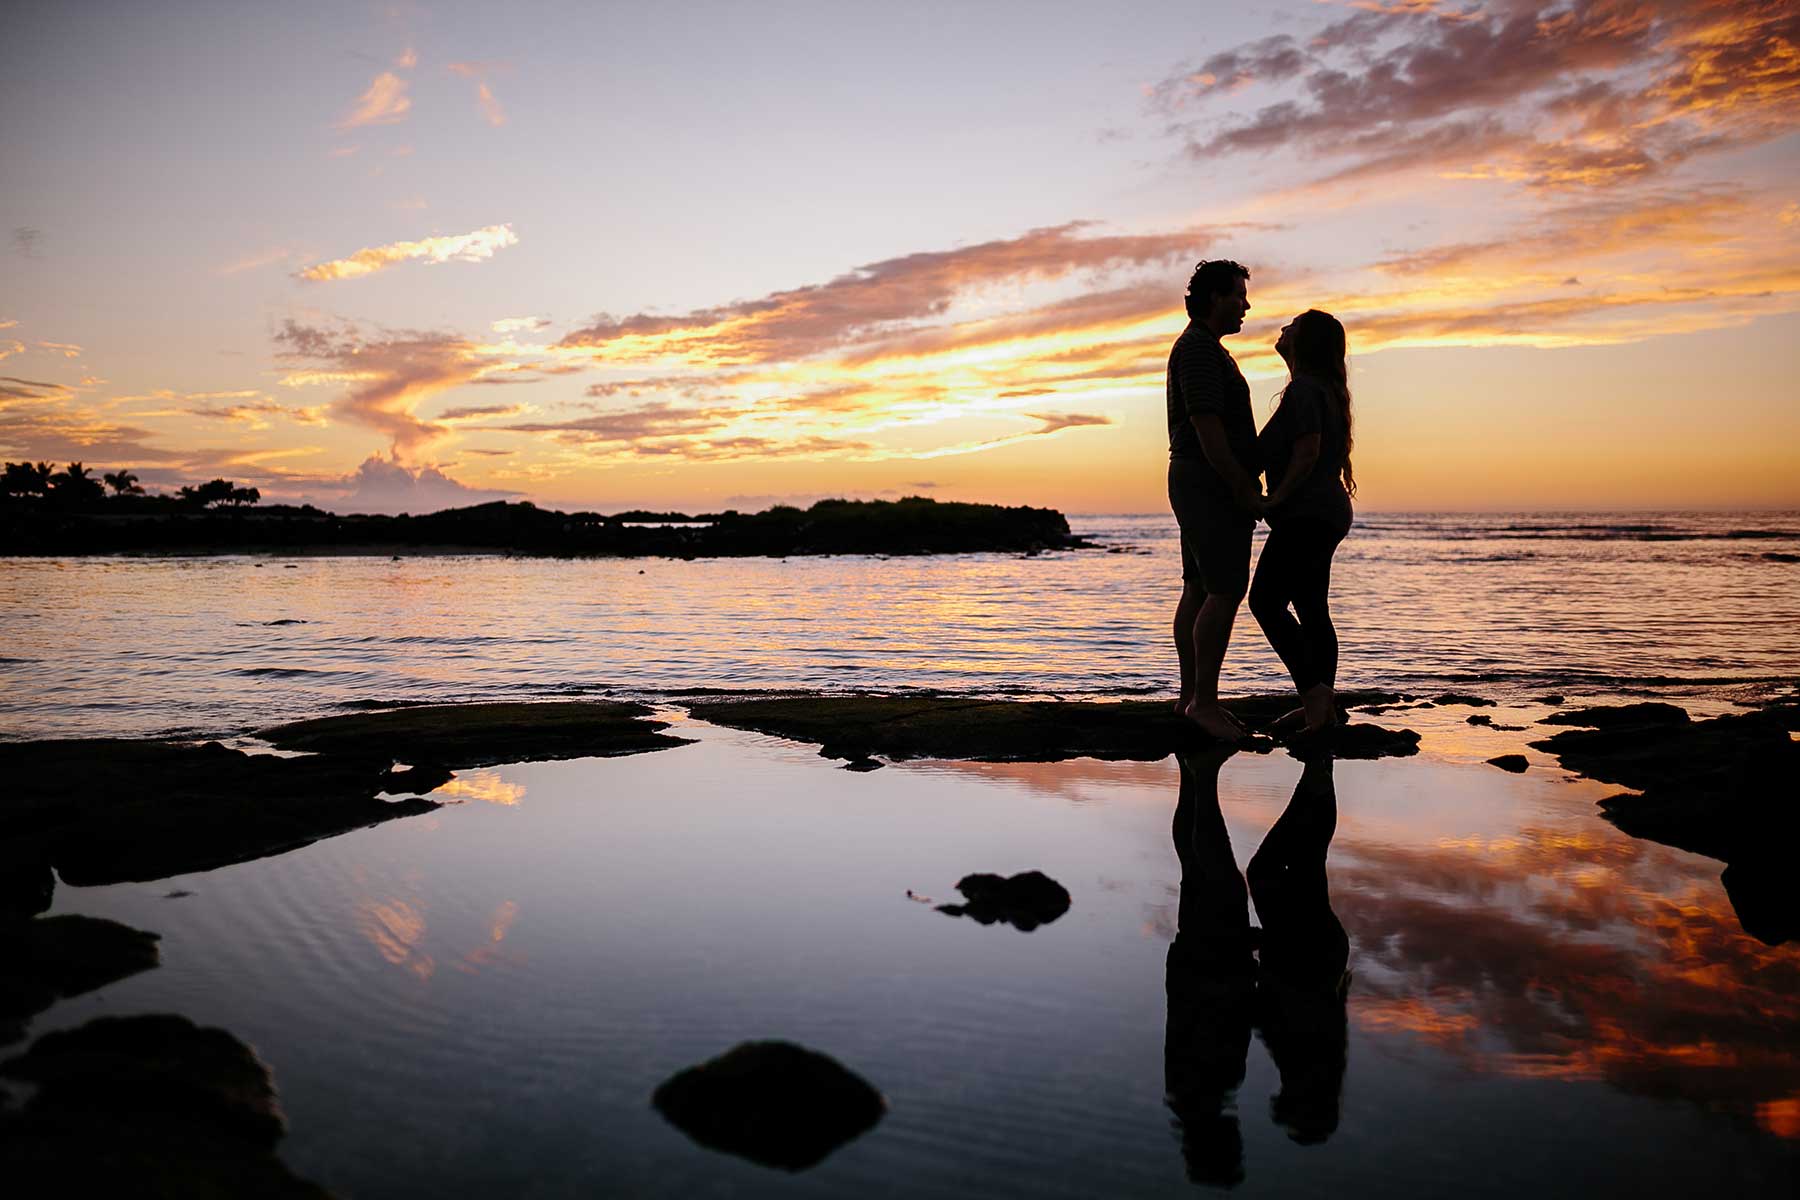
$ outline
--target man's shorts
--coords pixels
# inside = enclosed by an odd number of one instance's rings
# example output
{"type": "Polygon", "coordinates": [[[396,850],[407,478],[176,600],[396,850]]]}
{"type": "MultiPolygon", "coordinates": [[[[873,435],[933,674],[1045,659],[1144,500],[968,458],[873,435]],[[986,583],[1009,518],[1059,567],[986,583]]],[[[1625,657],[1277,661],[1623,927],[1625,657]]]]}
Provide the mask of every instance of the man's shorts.
{"type": "Polygon", "coordinates": [[[1168,479],[1169,501],[1179,526],[1184,582],[1209,594],[1242,596],[1248,589],[1251,546],[1256,520],[1208,490],[1212,469],[1200,460],[1176,458],[1170,460],[1168,479]]]}

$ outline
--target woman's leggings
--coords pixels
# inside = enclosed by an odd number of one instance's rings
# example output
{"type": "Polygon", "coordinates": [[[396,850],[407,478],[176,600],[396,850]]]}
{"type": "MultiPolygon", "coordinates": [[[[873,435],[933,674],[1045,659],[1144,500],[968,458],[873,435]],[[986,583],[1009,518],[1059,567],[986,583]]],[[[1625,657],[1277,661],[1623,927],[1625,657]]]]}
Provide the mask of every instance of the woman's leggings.
{"type": "Polygon", "coordinates": [[[1288,520],[1272,528],[1265,541],[1249,591],[1250,609],[1301,693],[1318,684],[1335,685],[1339,642],[1327,608],[1332,555],[1345,533],[1321,521],[1288,520]]]}

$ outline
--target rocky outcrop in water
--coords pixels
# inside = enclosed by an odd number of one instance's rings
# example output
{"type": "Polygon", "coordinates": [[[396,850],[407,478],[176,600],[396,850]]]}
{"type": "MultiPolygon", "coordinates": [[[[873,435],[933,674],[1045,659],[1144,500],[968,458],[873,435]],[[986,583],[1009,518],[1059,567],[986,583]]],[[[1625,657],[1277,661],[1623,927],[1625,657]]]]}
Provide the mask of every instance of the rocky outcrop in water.
{"type": "Polygon", "coordinates": [[[158,935],[102,918],[72,914],[26,920],[0,920],[0,1046],[23,1038],[26,1021],[61,999],[76,996],[159,965],[158,935]]]}
{"type": "Polygon", "coordinates": [[[1800,934],[1800,901],[1791,884],[1796,847],[1800,847],[1800,802],[1794,781],[1800,777],[1800,744],[1789,738],[1783,708],[1694,721],[1672,705],[1652,704],[1586,709],[1556,716],[1583,725],[1530,744],[1557,756],[1561,764],[1591,778],[1636,789],[1640,794],[1622,794],[1600,801],[1606,817],[1625,832],[1726,861],[1726,887],[1746,931],[1773,945],[1800,934]]]}
{"type": "Polygon", "coordinates": [[[677,1073],[656,1089],[651,1102],[671,1124],[704,1146],[787,1171],[799,1171],[817,1164],[835,1149],[873,1127],[886,1111],[886,1101],[868,1082],[824,1054],[784,1041],[744,1042],[723,1055],[677,1073]]]}
{"type": "Polygon", "coordinates": [[[0,504],[0,555],[144,552],[461,552],[482,551],[551,556],[718,557],[865,554],[905,555],[984,552],[1030,553],[1090,545],[1071,533],[1065,516],[1054,509],[940,501],[917,497],[894,501],[823,500],[804,510],[780,505],[759,513],[651,514],[663,519],[651,527],[630,521],[635,514],[564,513],[523,502],[495,502],[416,516],[337,515],[312,507],[277,506],[201,510],[148,497],[83,510],[0,504]]]}
{"type": "Polygon", "coordinates": [[[939,905],[937,911],[956,916],[966,916],[984,925],[1004,923],[1026,933],[1056,920],[1069,910],[1071,896],[1061,884],[1040,872],[1033,870],[1006,877],[985,873],[969,874],[956,884],[967,903],[939,905]]]}
{"type": "Polygon", "coordinates": [[[544,703],[515,702],[402,706],[388,711],[357,712],[280,725],[260,730],[258,734],[277,748],[342,757],[379,758],[452,769],[516,762],[622,755],[677,747],[691,740],[666,734],[667,723],[650,719],[650,707],[632,702],[586,700],[544,703]]]}
{"type": "MultiPolygon", "coordinates": [[[[877,755],[892,761],[923,758],[1051,762],[1081,757],[1150,761],[1214,744],[1192,722],[1173,713],[1167,700],[1111,703],[982,699],[935,695],[747,695],[701,695],[688,704],[693,715],[707,721],[820,745],[823,756],[856,762],[877,755]]],[[[1368,758],[1416,753],[1417,733],[1358,723],[1340,728],[1332,737],[1332,751],[1344,757],[1368,758]]],[[[1271,724],[1295,703],[1288,695],[1227,700],[1226,706],[1253,728],[1271,724]]],[[[1342,704],[1376,703],[1392,693],[1347,693],[1340,696],[1342,704]]],[[[1252,736],[1238,748],[1265,753],[1275,745],[1267,736],[1252,736]]]]}
{"type": "Polygon", "coordinates": [[[0,1112],[0,1177],[11,1186],[54,1183],[54,1194],[67,1196],[256,1197],[272,1200],[322,1200],[328,1193],[291,1173],[273,1153],[286,1128],[268,1070],[247,1046],[222,1030],[201,1028],[176,1015],[101,1017],[75,1029],[43,1035],[23,1054],[0,1064],[0,1076],[34,1085],[36,1090],[19,1110],[0,1112]]]}

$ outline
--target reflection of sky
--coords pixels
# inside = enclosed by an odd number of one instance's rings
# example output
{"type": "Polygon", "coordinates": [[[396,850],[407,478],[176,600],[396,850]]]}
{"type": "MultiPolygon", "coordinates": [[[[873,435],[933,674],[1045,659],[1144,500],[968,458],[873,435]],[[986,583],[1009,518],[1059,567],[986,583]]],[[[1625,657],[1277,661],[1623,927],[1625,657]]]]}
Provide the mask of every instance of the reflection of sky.
{"type": "MultiPolygon", "coordinates": [[[[531,805],[462,804],[180,881],[193,895],[170,903],[167,883],[57,890],[57,909],[110,916],[163,933],[163,966],[52,1010],[46,1028],[100,1012],[179,1011],[246,1036],[272,1066],[293,1127],[283,1153],[299,1169],[361,1194],[517,1193],[522,1179],[649,1195],[722,1191],[742,1166],[693,1146],[657,1119],[646,1097],[667,1074],[751,1037],[786,1036],[827,1051],[873,1081],[891,1102],[882,1126],[802,1178],[825,1194],[865,1194],[903,1178],[915,1194],[1183,1194],[1187,1184],[1164,1104],[1165,961],[1181,873],[1170,842],[1175,763],[907,764],[855,775],[802,746],[683,721],[698,744],[629,758],[513,765],[466,773],[527,789],[531,805]],[[904,893],[950,899],[961,874],[1038,868],[1066,884],[1075,900],[1065,917],[1030,934],[945,918],[904,893]],[[417,1151],[404,1180],[395,1178],[394,1146],[417,1151]]],[[[1676,1195],[1725,1170],[1727,1183],[1771,1179],[1793,1155],[1797,949],[1761,947],[1740,932],[1709,860],[1625,838],[1594,816],[1592,788],[1423,759],[1336,764],[1339,827],[1327,866],[1334,909],[1351,936],[1350,1038],[1341,1123],[1324,1147],[1297,1147],[1262,1111],[1281,1084],[1261,1041],[1253,1044],[1237,1100],[1249,1181],[1304,1191],[1322,1177],[1355,1193],[1442,1191],[1446,1155],[1471,1196],[1558,1189],[1575,1169],[1597,1186],[1676,1195]]],[[[1222,811],[1241,865],[1292,795],[1300,764],[1277,754],[1235,756],[1221,774],[1222,811]]]]}

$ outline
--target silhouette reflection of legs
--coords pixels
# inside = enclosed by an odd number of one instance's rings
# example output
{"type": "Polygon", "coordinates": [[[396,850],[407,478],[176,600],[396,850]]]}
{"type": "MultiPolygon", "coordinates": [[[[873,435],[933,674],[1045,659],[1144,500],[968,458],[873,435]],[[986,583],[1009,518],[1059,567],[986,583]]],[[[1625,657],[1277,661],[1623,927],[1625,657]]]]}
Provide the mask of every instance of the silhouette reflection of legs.
{"type": "Polygon", "coordinates": [[[1189,1178],[1197,1183],[1231,1186],[1244,1179],[1242,1137],[1235,1109],[1236,1093],[1244,1078],[1255,993],[1255,974],[1245,881],[1237,868],[1218,800],[1218,772],[1231,751],[1217,749],[1207,754],[1178,758],[1181,783],[1173,827],[1174,844],[1182,868],[1176,937],[1168,952],[1166,973],[1165,1100],[1175,1119],[1189,1178]]]}
{"type": "Polygon", "coordinates": [[[1262,927],[1255,1023],[1280,1074],[1280,1090],[1271,1103],[1271,1116],[1298,1143],[1324,1142],[1337,1128],[1346,1063],[1347,933],[1331,909],[1324,862],[1337,822],[1332,759],[1321,755],[1308,763],[1292,798],[1248,866],[1249,887],[1262,927]]]}
{"type": "Polygon", "coordinates": [[[1218,798],[1218,773],[1232,751],[1222,748],[1203,755],[1179,756],[1180,790],[1173,823],[1173,840],[1182,871],[1176,936],[1168,954],[1166,975],[1165,1098],[1179,1133],[1188,1176],[1192,1182],[1231,1187],[1245,1178],[1243,1140],[1234,1102],[1245,1075],[1252,1025],[1256,1025],[1280,1075],[1280,1088],[1271,1105],[1271,1118],[1301,1144],[1321,1143],[1337,1128],[1346,1062],[1347,935],[1330,908],[1324,861],[1336,824],[1335,788],[1329,755],[1308,763],[1290,802],[1250,862],[1247,875],[1238,871],[1218,798]],[[1248,922],[1251,899],[1262,923],[1260,939],[1248,922]]]}

